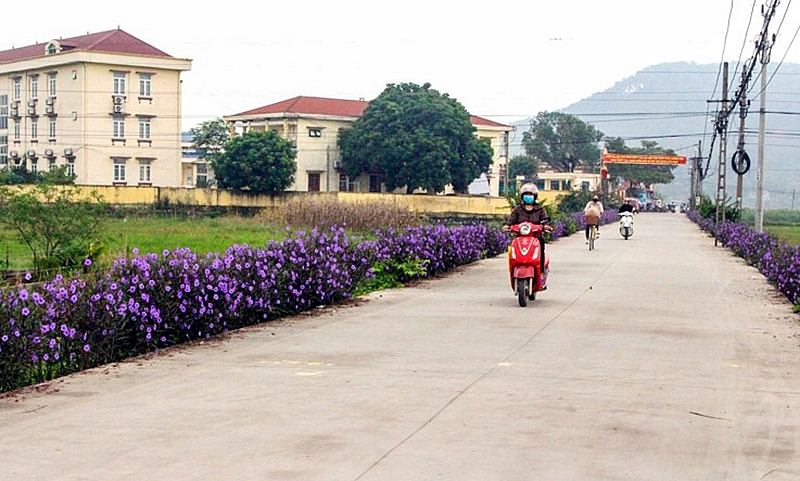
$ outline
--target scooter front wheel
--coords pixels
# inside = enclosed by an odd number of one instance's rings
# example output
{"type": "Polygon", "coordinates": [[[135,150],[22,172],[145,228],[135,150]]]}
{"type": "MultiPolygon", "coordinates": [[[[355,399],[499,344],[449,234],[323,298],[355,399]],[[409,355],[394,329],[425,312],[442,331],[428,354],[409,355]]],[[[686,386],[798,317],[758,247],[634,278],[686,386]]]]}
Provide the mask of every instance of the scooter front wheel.
{"type": "Polygon", "coordinates": [[[527,285],[528,279],[516,279],[516,290],[520,307],[526,307],[527,303],[527,285]]]}

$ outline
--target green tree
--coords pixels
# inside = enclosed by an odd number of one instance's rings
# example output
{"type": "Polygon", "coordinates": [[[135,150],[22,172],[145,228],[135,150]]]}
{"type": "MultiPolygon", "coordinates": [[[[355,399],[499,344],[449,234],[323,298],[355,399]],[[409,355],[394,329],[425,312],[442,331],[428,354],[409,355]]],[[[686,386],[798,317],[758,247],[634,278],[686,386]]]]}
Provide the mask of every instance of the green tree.
{"type": "MultiPolygon", "coordinates": [[[[654,184],[667,184],[674,180],[673,170],[675,169],[675,165],[650,165],[610,163],[607,166],[610,178],[622,178],[630,182],[631,187],[627,190],[626,195],[635,195],[640,188],[636,187],[641,184],[648,186],[654,184]]],[[[643,140],[640,148],[633,148],[626,146],[623,139],[617,137],[606,139],[606,148],[610,153],[648,155],[676,155],[673,150],[660,147],[657,142],[643,140]]]]}
{"type": "Polygon", "coordinates": [[[225,144],[223,151],[216,154],[212,163],[219,187],[237,190],[247,190],[256,194],[275,194],[283,191],[292,184],[296,170],[296,152],[289,141],[282,138],[274,131],[250,131],[235,137],[225,144]]]}
{"type": "Polygon", "coordinates": [[[189,130],[189,133],[192,137],[192,147],[197,150],[200,155],[200,159],[209,162],[213,162],[217,155],[222,152],[225,145],[231,138],[231,134],[226,123],[222,118],[203,122],[199,125],[189,130]]]}
{"type": "Polygon", "coordinates": [[[532,179],[538,171],[538,163],[535,158],[528,155],[516,155],[510,159],[508,166],[508,177],[510,182],[514,180],[517,176],[521,175],[528,179],[532,179]]]}
{"type": "Polygon", "coordinates": [[[577,167],[582,167],[589,170],[599,168],[601,154],[597,144],[605,135],[591,125],[585,123],[575,116],[563,113],[542,111],[530,123],[530,129],[523,133],[522,142],[526,155],[546,164],[559,172],[568,172],[577,167]]]}
{"type": "Polygon", "coordinates": [[[79,187],[60,187],[44,184],[39,184],[32,187],[0,187],[0,222],[15,231],[31,252],[34,266],[38,270],[60,267],[73,267],[87,258],[91,258],[99,252],[98,246],[102,244],[100,237],[103,228],[105,204],[100,195],[94,190],[85,197],[79,187]]]}
{"type": "Polygon", "coordinates": [[[469,114],[458,101],[431,88],[430,84],[403,83],[398,85],[390,83],[379,96],[371,102],[361,117],[354,122],[351,129],[341,131],[339,139],[343,170],[353,178],[365,173],[379,173],[388,190],[405,187],[408,194],[421,187],[431,193],[442,192],[448,183],[458,192],[465,192],[470,182],[488,170],[492,160],[492,149],[488,144],[476,138],[469,114]]]}

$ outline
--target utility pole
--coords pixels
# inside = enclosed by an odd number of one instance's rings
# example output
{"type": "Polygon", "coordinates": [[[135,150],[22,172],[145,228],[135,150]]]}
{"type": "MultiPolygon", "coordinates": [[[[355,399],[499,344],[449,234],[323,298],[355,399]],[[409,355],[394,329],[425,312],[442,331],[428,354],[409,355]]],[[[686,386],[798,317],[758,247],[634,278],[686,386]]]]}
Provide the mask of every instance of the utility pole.
{"type": "Polygon", "coordinates": [[[689,205],[692,210],[696,209],[699,203],[699,200],[702,194],[702,181],[701,162],[703,158],[701,145],[703,141],[698,141],[697,155],[691,159],[692,161],[692,165],[690,175],[690,194],[689,205]]]}
{"type": "MultiPolygon", "coordinates": [[[[715,226],[721,226],[725,221],[726,183],[726,155],[728,112],[728,62],[723,62],[723,72],[722,101],[721,110],[718,116],[716,128],[720,135],[720,148],[719,157],[716,202],[715,226]]],[[[715,246],[719,244],[715,236],[715,246]]]]}
{"type": "Polygon", "coordinates": [[[736,203],[736,209],[740,212],[742,208],[743,184],[743,179],[744,175],[749,168],[749,165],[745,166],[744,161],[745,152],[744,148],[745,142],[745,119],[747,115],[747,109],[749,105],[746,97],[747,91],[747,73],[748,67],[746,63],[742,68],[741,93],[738,99],[740,110],[739,136],[735,155],[736,161],[735,170],[737,174],[736,203]]]}
{"type": "Polygon", "coordinates": [[[772,0],[765,14],[765,25],[760,44],[762,71],[761,69],[761,83],[759,117],[759,141],[756,174],[755,222],[755,227],[758,232],[763,232],[763,221],[764,217],[763,206],[763,183],[764,161],[765,114],[766,91],[767,81],[767,66],[769,62],[772,43],[769,39],[767,33],[768,23],[774,12],[779,0],[772,0]]]}

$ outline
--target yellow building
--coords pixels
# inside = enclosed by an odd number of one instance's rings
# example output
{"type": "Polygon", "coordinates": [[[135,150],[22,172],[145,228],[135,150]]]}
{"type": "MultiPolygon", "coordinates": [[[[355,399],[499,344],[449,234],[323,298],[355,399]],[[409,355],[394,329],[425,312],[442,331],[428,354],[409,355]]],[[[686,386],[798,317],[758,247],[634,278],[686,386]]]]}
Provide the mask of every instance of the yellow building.
{"type": "Polygon", "coordinates": [[[80,185],[126,185],[181,186],[186,179],[181,166],[181,72],[190,70],[191,61],[174,57],[118,29],[0,51],[0,168],[25,165],[28,170],[42,170],[64,165],[77,176],[76,183],[80,185]]]}
{"type": "MultiPolygon", "coordinates": [[[[356,179],[351,179],[339,169],[341,156],[337,145],[339,129],[350,127],[355,120],[360,117],[368,105],[367,101],[301,96],[222,118],[229,124],[232,134],[240,134],[244,132],[272,130],[291,142],[297,151],[297,170],[294,183],[288,190],[293,191],[327,192],[338,191],[363,192],[382,192],[384,188],[379,174],[365,174],[356,179]]],[[[475,116],[470,116],[477,136],[489,138],[494,151],[493,163],[487,175],[491,195],[497,196],[500,189],[500,178],[505,169],[508,152],[508,135],[515,128],[475,116]]]]}

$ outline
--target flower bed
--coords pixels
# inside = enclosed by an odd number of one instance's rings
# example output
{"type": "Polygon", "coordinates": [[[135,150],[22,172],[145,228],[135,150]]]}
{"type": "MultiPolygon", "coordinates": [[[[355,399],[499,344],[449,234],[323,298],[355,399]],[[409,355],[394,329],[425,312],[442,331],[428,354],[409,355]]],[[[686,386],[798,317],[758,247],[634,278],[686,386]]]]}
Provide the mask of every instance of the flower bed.
{"type": "Polygon", "coordinates": [[[760,233],[743,224],[732,222],[725,222],[716,228],[714,220],[702,218],[697,211],[691,211],[687,215],[704,230],[710,233],[726,247],[742,258],[750,265],[756,268],[782,293],[797,307],[800,307],[800,246],[792,246],[767,233],[760,233]]]}
{"type": "Polygon", "coordinates": [[[434,275],[464,264],[505,252],[509,241],[506,234],[480,224],[459,227],[429,226],[377,232],[372,239],[353,242],[341,227],[297,233],[287,240],[269,243],[266,247],[234,246],[223,253],[200,256],[185,249],[118,259],[107,272],[98,272],[67,278],[61,276],[37,286],[21,286],[0,292],[0,392],[10,390],[191,340],[204,339],[231,330],[348,299],[364,281],[372,276],[375,263],[392,259],[401,262],[414,259],[426,261],[414,276],[419,277],[434,275]]]}

